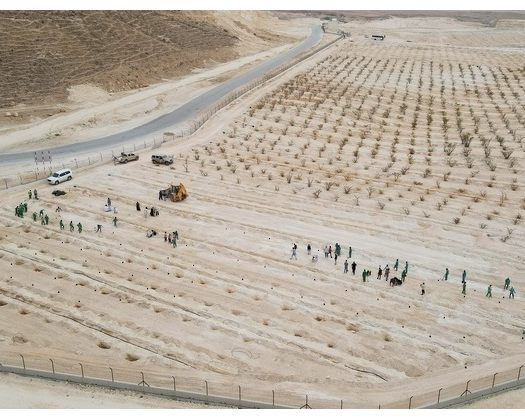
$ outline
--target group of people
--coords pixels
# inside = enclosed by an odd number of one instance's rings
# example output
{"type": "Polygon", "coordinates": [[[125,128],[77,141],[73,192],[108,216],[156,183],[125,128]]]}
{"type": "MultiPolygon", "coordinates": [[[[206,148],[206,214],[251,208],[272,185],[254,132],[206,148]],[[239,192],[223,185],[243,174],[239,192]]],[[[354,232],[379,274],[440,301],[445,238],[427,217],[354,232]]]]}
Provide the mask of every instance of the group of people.
{"type": "Polygon", "coordinates": [[[23,218],[28,209],[27,203],[21,203],[15,207],[15,215],[18,217],[23,218]]]}
{"type": "Polygon", "coordinates": [[[38,196],[38,192],[35,188],[33,191],[30,189],[28,191],[28,199],[31,200],[33,198],[37,200],[39,199],[38,196]]]}
{"type": "MultiPolygon", "coordinates": [[[[334,247],[330,244],[326,244],[323,248],[325,258],[333,258],[336,265],[337,261],[341,254],[341,245],[336,242],[334,247]]],[[[352,275],[355,275],[357,266],[355,259],[350,265],[348,259],[352,259],[352,247],[349,245],[348,257],[343,264],[343,273],[348,273],[351,266],[352,275]]],[[[383,269],[380,264],[377,273],[377,280],[384,279],[389,282],[390,272],[390,268],[388,264],[383,269]]],[[[515,298],[516,289],[511,284],[510,278],[506,278],[503,289],[509,291],[509,298],[515,298]]],[[[312,263],[318,262],[318,254],[312,255],[312,247],[309,242],[306,247],[307,254],[312,257],[312,263]]],[[[405,281],[408,275],[409,265],[408,261],[405,261],[405,265],[401,275],[401,284],[405,281]]],[[[462,274],[462,294],[466,296],[466,283],[467,273],[465,269],[462,274]]],[[[372,273],[369,269],[363,269],[362,276],[362,281],[366,282],[372,273]]],[[[297,259],[297,244],[293,243],[290,259],[297,259]]],[[[426,287],[425,282],[421,282],[420,287],[421,296],[426,294],[426,287]]],[[[492,284],[488,286],[486,297],[492,298],[492,284]]],[[[450,272],[447,266],[443,278],[447,282],[450,272]]],[[[397,259],[393,265],[393,269],[398,272],[399,266],[399,259],[397,259]]]]}
{"type": "Polygon", "coordinates": [[[175,231],[168,234],[167,232],[164,232],[164,241],[170,244],[174,247],[177,247],[177,241],[179,237],[178,232],[179,231],[175,231]]]}

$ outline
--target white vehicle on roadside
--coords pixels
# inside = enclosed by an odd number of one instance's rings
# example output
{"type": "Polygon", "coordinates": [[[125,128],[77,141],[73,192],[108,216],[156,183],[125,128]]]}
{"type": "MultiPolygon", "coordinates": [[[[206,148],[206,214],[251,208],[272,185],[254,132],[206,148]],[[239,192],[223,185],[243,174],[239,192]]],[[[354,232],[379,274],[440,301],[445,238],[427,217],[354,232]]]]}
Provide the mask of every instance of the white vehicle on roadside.
{"type": "Polygon", "coordinates": [[[57,185],[62,182],[67,181],[72,179],[72,171],[69,169],[63,169],[53,173],[51,176],[47,178],[48,182],[53,185],[57,185]]]}

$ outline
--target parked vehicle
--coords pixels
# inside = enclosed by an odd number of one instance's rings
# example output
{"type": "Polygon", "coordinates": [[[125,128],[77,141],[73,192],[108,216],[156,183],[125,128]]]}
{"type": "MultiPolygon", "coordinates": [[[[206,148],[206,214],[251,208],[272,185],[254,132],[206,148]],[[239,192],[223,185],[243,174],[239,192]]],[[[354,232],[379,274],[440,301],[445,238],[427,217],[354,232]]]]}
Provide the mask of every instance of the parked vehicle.
{"type": "Polygon", "coordinates": [[[54,173],[49,177],[47,179],[50,184],[57,185],[62,182],[71,180],[72,178],[72,171],[69,169],[63,169],[54,173]]]}
{"type": "Polygon", "coordinates": [[[123,151],[119,157],[114,156],[113,158],[116,165],[117,163],[121,164],[124,164],[128,162],[134,161],[139,159],[139,156],[133,153],[125,153],[123,151]]]}
{"type": "Polygon", "coordinates": [[[159,165],[157,164],[169,165],[173,164],[173,158],[172,156],[164,155],[152,155],[151,158],[153,163],[159,165]]]}

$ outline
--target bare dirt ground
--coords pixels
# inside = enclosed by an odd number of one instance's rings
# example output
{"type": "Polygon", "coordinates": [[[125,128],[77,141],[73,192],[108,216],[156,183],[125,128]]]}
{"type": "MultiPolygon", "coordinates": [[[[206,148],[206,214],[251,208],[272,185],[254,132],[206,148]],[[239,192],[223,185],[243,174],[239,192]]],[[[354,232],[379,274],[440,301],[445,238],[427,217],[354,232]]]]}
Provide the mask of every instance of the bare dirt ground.
{"type": "Polygon", "coordinates": [[[465,406],[465,408],[480,409],[507,409],[505,408],[521,409],[525,408],[525,390],[524,388],[516,390],[510,391],[493,396],[485,398],[481,400],[477,401],[465,406]]]}
{"type": "Polygon", "coordinates": [[[354,35],[223,110],[190,138],[160,149],[176,157],[174,167],[153,167],[146,151],[138,162],[118,167],[107,165],[83,172],[62,187],[68,195],[53,198],[50,187],[38,185],[41,199],[28,201],[29,213],[43,209],[51,216],[49,226],[14,216],[14,206],[28,198],[24,187],[1,192],[0,267],[6,274],[1,286],[0,348],[4,357],[15,359],[18,352],[43,361],[49,353],[61,358],[122,367],[132,367],[259,388],[259,395],[288,390],[320,398],[344,399],[346,407],[372,407],[523,364],[525,316],[522,293],[524,185],[523,167],[524,51],[516,46],[525,29],[520,21],[499,21],[494,29],[447,19],[396,19],[357,23],[347,27],[354,35]],[[182,180],[191,195],[182,203],[157,201],[157,190],[182,180]],[[410,264],[405,284],[392,289],[385,280],[376,279],[378,266],[390,265],[392,275],[400,276],[406,260],[410,264]],[[160,216],[153,219],[134,209],[136,202],[159,207],[160,216]],[[111,225],[113,215],[101,211],[108,196],[118,208],[118,228],[111,225]],[[341,259],[324,258],[323,246],[342,243],[341,259]],[[357,265],[356,276],[342,271],[350,246],[357,265]],[[176,249],[163,241],[162,234],[176,229],[181,236],[176,249]],[[363,36],[382,29],[388,37],[379,43],[363,36]],[[517,292],[515,300],[501,287],[508,276],[517,292]],[[85,225],[81,234],[67,230],[69,220],[85,225]],[[467,270],[466,296],[461,294],[461,272],[467,270]],[[298,243],[298,260],[290,260],[291,244],[298,243]],[[306,253],[306,243],[311,243],[317,264],[306,253]],[[157,230],[161,237],[145,238],[148,228],[157,230]],[[363,268],[373,272],[365,283],[361,278],[363,268]],[[484,297],[489,284],[493,284],[492,299],[484,297]],[[60,217],[66,222],[66,232],[57,228],[60,217]],[[102,235],[93,232],[97,223],[104,225],[102,235]],[[448,282],[442,279],[446,266],[451,270],[448,282]],[[426,296],[419,295],[421,282],[426,283],[426,296]],[[401,261],[398,273],[392,269],[397,257],[401,261]]]}
{"type": "MultiPolygon", "coordinates": [[[[144,102],[140,111],[149,114],[174,104],[174,92],[159,91],[159,82],[176,79],[172,90],[181,87],[180,78],[194,72],[215,67],[219,64],[292,44],[306,35],[308,25],[297,22],[294,26],[266,12],[139,12],[127,11],[11,12],[5,11],[0,14],[3,35],[0,42],[0,64],[6,75],[0,82],[0,126],[3,133],[52,119],[54,128],[45,130],[38,139],[58,133],[69,138],[67,130],[61,129],[59,117],[65,113],[120,98],[139,89],[144,92],[152,83],[157,94],[144,102]]],[[[99,123],[106,125],[137,117],[137,107],[116,114],[111,121],[96,108],[84,119],[82,129],[99,123]]],[[[239,67],[250,61],[236,63],[237,70],[246,70],[239,67]]],[[[176,95],[183,98],[188,93],[183,90],[176,95]]],[[[208,77],[209,86],[219,82],[208,77]]],[[[208,84],[193,86],[194,91],[208,84]]],[[[314,19],[298,19],[310,23],[314,19]]],[[[265,58],[263,54],[253,60],[265,58]]]]}
{"type": "Polygon", "coordinates": [[[116,391],[90,386],[20,376],[13,374],[0,373],[0,407],[4,409],[87,409],[108,409],[181,408],[185,409],[200,408],[206,408],[206,404],[200,404],[170,400],[165,398],[125,391],[116,391]]]}

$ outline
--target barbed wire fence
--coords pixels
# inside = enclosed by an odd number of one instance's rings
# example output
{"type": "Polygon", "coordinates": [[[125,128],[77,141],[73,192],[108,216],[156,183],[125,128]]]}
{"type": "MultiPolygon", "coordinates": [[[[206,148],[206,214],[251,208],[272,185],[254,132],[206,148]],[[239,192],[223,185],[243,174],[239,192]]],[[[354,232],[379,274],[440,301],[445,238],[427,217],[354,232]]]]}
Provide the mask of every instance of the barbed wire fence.
{"type": "MultiPolygon", "coordinates": [[[[155,149],[165,143],[189,136],[196,132],[202,125],[221,109],[225,107],[243,95],[274,78],[294,66],[331,46],[344,37],[340,36],[329,42],[314,49],[307,54],[303,54],[286,64],[280,66],[268,72],[262,76],[236,89],[221,100],[215,103],[203,111],[194,119],[187,124],[187,128],[181,129],[174,133],[163,134],[161,138],[157,137],[150,141],[137,142],[120,146],[110,151],[100,152],[81,158],[63,159],[55,163],[49,162],[48,168],[42,170],[37,167],[33,170],[22,172],[10,177],[4,177],[0,183],[1,187],[5,189],[42,180],[51,175],[54,171],[65,168],[78,169],[107,163],[112,161],[116,155],[122,152],[137,152],[148,148],[155,149]]],[[[48,149],[44,153],[49,153],[48,149]]]]}

